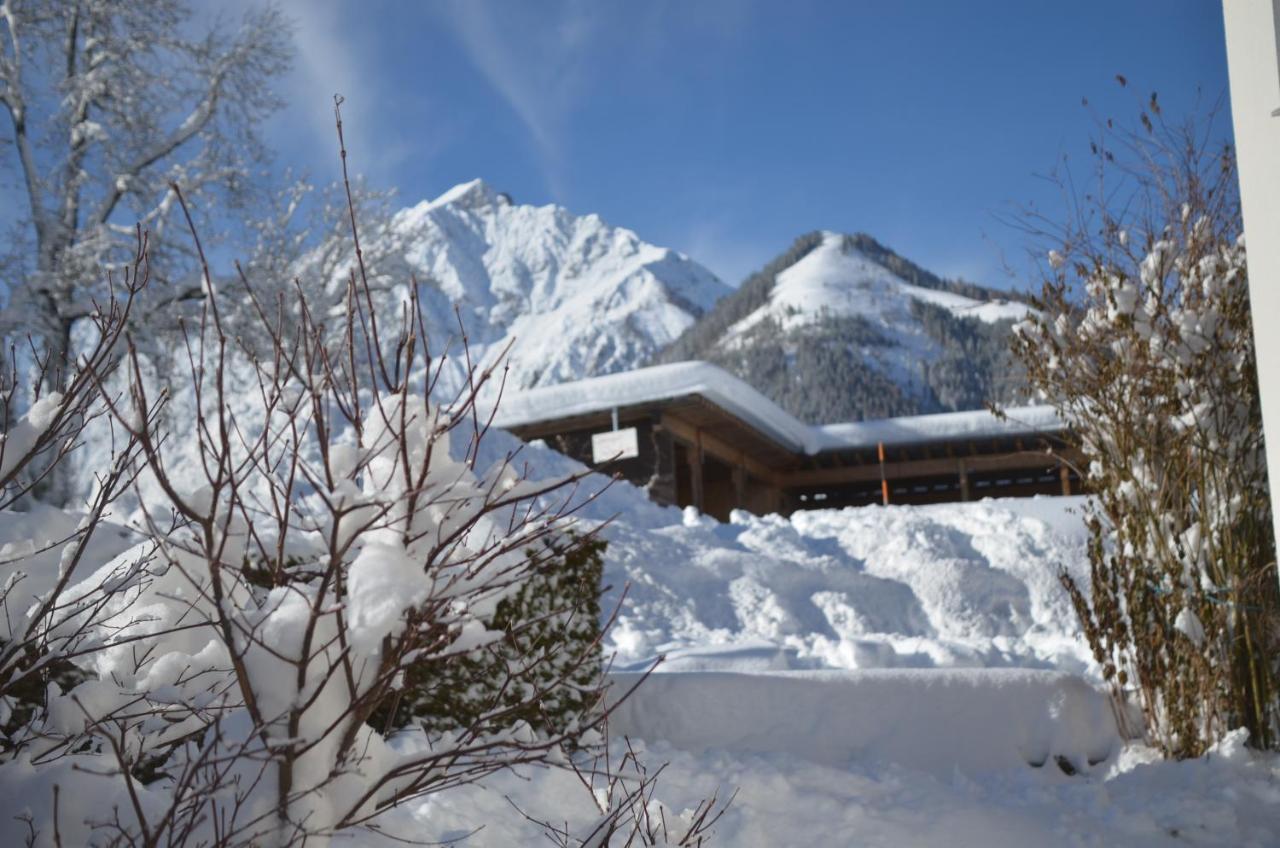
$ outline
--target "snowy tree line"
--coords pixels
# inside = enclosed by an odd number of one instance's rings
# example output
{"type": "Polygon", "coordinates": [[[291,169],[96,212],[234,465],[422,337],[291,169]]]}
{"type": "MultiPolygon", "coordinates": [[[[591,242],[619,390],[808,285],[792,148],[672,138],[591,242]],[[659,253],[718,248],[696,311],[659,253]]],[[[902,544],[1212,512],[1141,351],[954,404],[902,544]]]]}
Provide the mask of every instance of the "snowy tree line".
{"type": "MultiPolygon", "coordinates": [[[[943,353],[936,360],[919,363],[909,375],[894,374],[877,362],[878,353],[893,357],[896,344],[864,316],[820,314],[803,326],[786,329],[770,316],[756,323],[731,345],[721,344],[730,328],[767,304],[780,274],[803,259],[824,240],[820,231],[800,236],[789,249],[752,275],[656,357],[656,363],[699,359],[710,361],[734,373],[801,420],[818,424],[981,408],[990,403],[1011,404],[1026,400],[1027,390],[1022,368],[1008,348],[1013,320],[989,322],[956,315],[941,306],[912,298],[909,307],[913,318],[943,353]]],[[[1022,300],[1022,295],[997,291],[961,281],[943,279],[902,258],[863,233],[843,237],[844,250],[859,252],[914,286],[961,295],[983,302],[1004,299],[1022,300]]]]}

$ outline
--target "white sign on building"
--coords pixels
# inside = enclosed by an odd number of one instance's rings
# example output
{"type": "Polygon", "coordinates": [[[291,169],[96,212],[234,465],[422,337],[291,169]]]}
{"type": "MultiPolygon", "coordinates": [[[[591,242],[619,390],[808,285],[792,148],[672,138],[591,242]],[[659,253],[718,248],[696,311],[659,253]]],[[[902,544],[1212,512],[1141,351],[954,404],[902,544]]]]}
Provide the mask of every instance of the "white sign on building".
{"type": "Polygon", "coordinates": [[[639,456],[637,432],[635,427],[626,428],[592,435],[592,460],[596,464],[612,460],[632,458],[639,456]]]}

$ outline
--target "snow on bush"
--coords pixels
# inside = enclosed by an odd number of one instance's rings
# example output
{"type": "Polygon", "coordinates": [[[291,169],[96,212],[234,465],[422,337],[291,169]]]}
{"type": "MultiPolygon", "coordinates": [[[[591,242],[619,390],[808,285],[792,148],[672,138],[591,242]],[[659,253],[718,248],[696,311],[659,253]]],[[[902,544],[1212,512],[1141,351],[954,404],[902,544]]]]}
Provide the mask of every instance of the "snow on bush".
{"type": "Polygon", "coordinates": [[[101,402],[119,445],[75,544],[63,544],[57,581],[30,605],[18,604],[25,554],[5,584],[11,634],[4,644],[3,774],[30,783],[22,816],[31,840],[44,844],[321,844],[341,831],[373,827],[389,808],[516,764],[563,759],[563,752],[593,741],[602,720],[597,570],[578,571],[573,595],[555,580],[528,581],[579,552],[598,565],[598,542],[569,534],[575,474],[536,483],[524,479],[508,455],[484,468],[475,462],[488,425],[473,403],[493,372],[472,372],[467,390],[441,405],[427,399],[434,378],[416,299],[390,324],[364,309],[369,291],[354,276],[336,332],[301,299],[292,310],[259,308],[269,353],[259,357],[224,334],[218,297],[207,274],[201,323],[187,330],[188,385],[158,388],[141,353],[128,342],[119,380],[89,361],[70,401],[48,398],[9,431],[17,436],[54,427],[67,403],[101,402]],[[84,558],[108,504],[136,478],[141,541],[98,567],[84,558]],[[408,680],[423,667],[438,669],[441,684],[468,686],[447,699],[466,708],[412,722],[415,704],[399,709],[408,680]],[[181,433],[158,426],[163,404],[180,393],[188,403],[181,433]],[[252,391],[247,405],[231,386],[252,391]]]}
{"type": "Polygon", "coordinates": [[[1091,535],[1089,592],[1075,579],[1065,579],[1095,657],[1118,694],[1136,693],[1153,739],[1169,756],[1197,756],[1236,727],[1246,727],[1254,744],[1266,747],[1280,742],[1280,693],[1276,662],[1280,618],[1243,239],[1231,151],[1205,164],[1192,155],[1195,129],[1171,131],[1147,120],[1147,135],[1127,138],[1140,163],[1137,206],[1147,210],[1133,234],[1106,209],[1068,235],[1066,247],[1050,257],[1050,276],[1042,297],[1043,314],[1022,324],[1016,346],[1036,386],[1069,422],[1087,459],[1086,485],[1095,495],[1086,514],[1091,535]],[[1100,223],[1100,238],[1088,229],[1100,223]]]}

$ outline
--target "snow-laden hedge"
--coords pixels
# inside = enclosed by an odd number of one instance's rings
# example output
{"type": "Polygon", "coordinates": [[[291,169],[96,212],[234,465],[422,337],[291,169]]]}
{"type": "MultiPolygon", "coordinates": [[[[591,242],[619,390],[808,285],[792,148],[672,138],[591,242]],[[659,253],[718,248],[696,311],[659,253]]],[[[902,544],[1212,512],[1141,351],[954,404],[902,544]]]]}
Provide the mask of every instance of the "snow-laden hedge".
{"type": "Polygon", "coordinates": [[[1237,728],[1245,728],[1255,746],[1280,746],[1280,607],[1254,344],[1252,317],[1237,186],[1231,149],[1201,159],[1195,130],[1164,125],[1154,95],[1142,134],[1124,137],[1141,190],[1132,203],[1145,217],[1123,220],[1106,207],[1094,210],[1102,229],[1069,230],[1060,249],[1050,250],[1041,312],[1020,326],[1016,345],[1034,385],[1069,424],[1087,461],[1080,470],[1092,498],[1088,508],[1091,572],[1087,587],[1063,576],[1094,655],[1117,696],[1137,699],[1154,742],[1170,757],[1197,757],[1237,728]]]}
{"type": "Polygon", "coordinates": [[[483,626],[503,637],[463,657],[417,661],[406,672],[403,686],[371,715],[371,726],[390,730],[416,725],[433,732],[447,732],[487,721],[486,716],[508,714],[542,733],[562,734],[588,718],[599,705],[601,690],[601,581],[606,544],[602,539],[572,536],[543,542],[543,554],[530,553],[537,566],[517,589],[499,602],[483,626]],[[533,686],[541,695],[530,699],[524,687],[533,686]]]}

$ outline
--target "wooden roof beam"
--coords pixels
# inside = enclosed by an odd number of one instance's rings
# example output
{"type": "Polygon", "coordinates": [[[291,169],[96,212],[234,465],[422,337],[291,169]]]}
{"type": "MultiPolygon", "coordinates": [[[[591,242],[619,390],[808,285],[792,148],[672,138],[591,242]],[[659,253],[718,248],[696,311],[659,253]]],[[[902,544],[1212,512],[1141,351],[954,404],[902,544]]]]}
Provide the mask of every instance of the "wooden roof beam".
{"type": "MultiPolygon", "coordinates": [[[[1016,453],[986,454],[965,458],[965,468],[969,474],[993,471],[1031,470],[1052,467],[1059,463],[1058,455],[1037,451],[1025,451],[1016,453]]],[[[837,469],[819,469],[798,471],[782,475],[781,485],[788,487],[820,486],[859,482],[877,482],[881,479],[879,466],[862,466],[837,469]]],[[[922,477],[959,475],[955,459],[937,459],[887,462],[884,469],[886,478],[893,481],[922,477]]],[[[1071,453],[1062,453],[1063,457],[1073,462],[1078,458],[1071,453]]]]}

